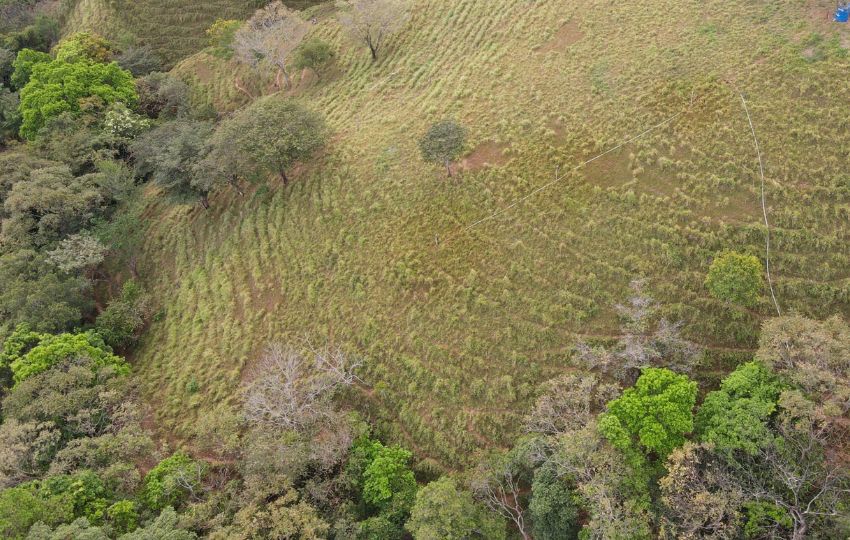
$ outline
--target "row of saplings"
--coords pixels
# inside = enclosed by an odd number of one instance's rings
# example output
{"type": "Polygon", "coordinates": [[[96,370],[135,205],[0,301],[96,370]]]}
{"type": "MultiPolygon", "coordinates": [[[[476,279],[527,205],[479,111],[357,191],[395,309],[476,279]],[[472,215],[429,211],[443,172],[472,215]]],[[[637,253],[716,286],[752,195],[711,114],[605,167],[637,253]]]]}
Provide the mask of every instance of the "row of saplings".
{"type": "MultiPolygon", "coordinates": [[[[289,180],[287,173],[294,164],[312,158],[324,145],[328,136],[328,128],[320,115],[290,100],[269,96],[258,100],[216,126],[208,121],[186,120],[171,121],[140,135],[130,146],[137,173],[150,179],[171,194],[180,198],[197,197],[205,208],[209,207],[208,195],[220,186],[229,185],[242,195],[241,180],[258,181],[267,176],[277,176],[285,186],[289,180]]],[[[463,150],[466,139],[466,130],[452,120],[435,123],[419,141],[424,160],[443,164],[451,177],[451,161],[457,158],[463,150]]]]}

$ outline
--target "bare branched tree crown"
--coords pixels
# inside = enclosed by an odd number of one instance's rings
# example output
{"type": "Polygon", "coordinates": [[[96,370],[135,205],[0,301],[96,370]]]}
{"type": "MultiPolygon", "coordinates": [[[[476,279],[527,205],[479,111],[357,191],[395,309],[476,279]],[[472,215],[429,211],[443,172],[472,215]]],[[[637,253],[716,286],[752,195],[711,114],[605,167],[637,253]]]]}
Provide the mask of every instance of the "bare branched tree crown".
{"type": "Polygon", "coordinates": [[[373,60],[377,60],[378,54],[388,37],[402,28],[410,17],[410,8],[408,0],[353,0],[338,2],[339,7],[345,10],[339,15],[339,22],[353,39],[366,45],[369,49],[373,60]]]}
{"type": "Polygon", "coordinates": [[[334,411],[331,399],[341,388],[353,384],[356,379],[354,372],[360,366],[360,361],[354,361],[339,348],[310,349],[309,353],[305,354],[291,347],[273,343],[267,349],[256,368],[253,378],[246,388],[244,409],[246,417],[252,423],[285,429],[302,430],[331,417],[334,411]]]}
{"type": "Polygon", "coordinates": [[[289,78],[285,62],[307,34],[309,27],[297,11],[289,9],[279,1],[275,1],[257,11],[235,34],[233,44],[236,60],[256,68],[276,69],[285,76],[288,84],[289,78]]]}

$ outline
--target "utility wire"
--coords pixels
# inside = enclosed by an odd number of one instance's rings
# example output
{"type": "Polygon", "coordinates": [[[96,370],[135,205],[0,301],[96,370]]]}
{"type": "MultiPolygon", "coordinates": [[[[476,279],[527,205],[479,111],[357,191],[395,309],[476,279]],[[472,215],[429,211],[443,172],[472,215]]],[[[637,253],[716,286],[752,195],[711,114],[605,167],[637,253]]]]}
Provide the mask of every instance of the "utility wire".
{"type": "Polygon", "coordinates": [[[778,315],[782,317],[782,312],[776,297],[773,285],[771,273],[770,262],[771,235],[767,209],[764,168],[760,147],[747,103],[743,93],[739,92],[740,97],[747,117],[758,159],[761,184],[760,192],[761,196],[761,203],[766,231],[765,238],[765,259],[767,279],[773,303],[778,315]]]}

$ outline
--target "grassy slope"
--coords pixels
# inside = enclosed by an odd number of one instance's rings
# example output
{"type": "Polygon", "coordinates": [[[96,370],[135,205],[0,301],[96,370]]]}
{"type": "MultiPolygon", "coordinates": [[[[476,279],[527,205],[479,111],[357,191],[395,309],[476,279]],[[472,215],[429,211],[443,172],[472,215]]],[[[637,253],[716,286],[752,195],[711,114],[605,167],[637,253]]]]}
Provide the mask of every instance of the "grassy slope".
{"type": "MultiPolygon", "coordinates": [[[[412,21],[375,65],[364,51],[345,42],[331,17],[313,30],[340,49],[337,70],[297,97],[326,115],[336,135],[323,158],[301,170],[292,186],[256,190],[242,199],[225,192],[213,198],[214,210],[175,206],[152,197],[142,272],[164,311],[147,333],[134,364],[165,431],[189,438],[196,419],[232,402],[245,368],[267,340],[330,339],[357,351],[366,359],[365,386],[351,398],[394,438],[445,465],[463,464],[478,448],[509,443],[540,381],[570,367],[570,347],[582,336],[612,337],[617,331],[612,306],[626,296],[630,279],[645,276],[667,315],[685,320],[688,334],[713,349],[702,375],[709,379],[754,347],[759,320],[772,314],[767,298],[752,312],[724,306],[708,297],[702,283],[711,255],[725,247],[761,254],[763,243],[755,158],[745,116],[733,84],[747,93],[766,161],[774,235],[776,291],[784,307],[815,316],[850,311],[848,143],[847,59],[829,32],[834,32],[797,1],[710,0],[702,2],[651,0],[637,4],[587,0],[566,4],[558,0],[431,0],[417,2],[412,21]],[[505,147],[504,165],[466,172],[451,182],[417,157],[416,138],[433,120],[456,116],[472,129],[470,149],[489,140],[505,147]],[[576,164],[686,107],[687,111],[672,124],[596,162],[495,219],[464,233],[458,229],[496,210],[576,164]]],[[[233,69],[223,61],[209,58],[182,65],[184,73],[200,69],[204,92],[221,106],[238,95],[231,87],[233,69]]]]}
{"type": "Polygon", "coordinates": [[[121,43],[139,43],[151,46],[168,65],[172,65],[181,58],[194,53],[206,46],[207,42],[205,31],[217,18],[230,19],[242,19],[251,14],[258,3],[244,0],[207,0],[203,1],[185,0],[78,0],[66,26],[66,32],[86,30],[97,32],[121,43]]]}

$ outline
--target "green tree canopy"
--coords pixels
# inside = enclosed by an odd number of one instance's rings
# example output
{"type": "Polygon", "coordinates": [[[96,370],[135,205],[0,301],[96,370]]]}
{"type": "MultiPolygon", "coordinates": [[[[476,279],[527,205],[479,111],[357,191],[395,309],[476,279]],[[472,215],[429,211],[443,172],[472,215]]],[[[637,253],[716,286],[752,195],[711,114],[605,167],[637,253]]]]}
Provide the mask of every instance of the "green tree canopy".
{"type": "Polygon", "coordinates": [[[477,538],[489,540],[505,539],[505,522],[474,501],[470,492],[458,488],[456,483],[451,477],[443,476],[438,480],[431,482],[417,492],[410,517],[405,526],[415,540],[465,540],[477,538]]]}
{"type": "Polygon", "coordinates": [[[565,479],[558,477],[553,468],[544,466],[536,470],[533,478],[531,499],[529,505],[529,509],[532,520],[532,528],[535,540],[559,540],[569,538],[575,538],[578,532],[578,509],[575,502],[576,496],[570,488],[565,479]]]}
{"type": "Polygon", "coordinates": [[[762,265],[757,257],[738,253],[729,250],[718,255],[711,264],[705,283],[711,294],[717,299],[745,306],[753,306],[758,300],[759,295],[763,287],[762,265]]]}
{"type": "Polygon", "coordinates": [[[294,59],[294,67],[297,69],[303,69],[308,68],[317,72],[333,58],[334,54],[333,50],[327,42],[317,38],[313,38],[301,44],[295,52],[294,59]]]}
{"type": "Polygon", "coordinates": [[[54,365],[64,360],[82,358],[90,360],[93,367],[112,365],[118,372],[129,373],[129,367],[123,359],[113,354],[111,350],[95,332],[52,334],[37,334],[29,330],[26,324],[18,327],[6,341],[13,345],[9,346],[4,341],[4,349],[0,361],[11,368],[15,384],[49,369],[54,365]],[[21,342],[26,345],[20,347],[21,342]]]}
{"type": "Polygon", "coordinates": [[[0,256],[0,281],[3,285],[0,289],[0,336],[11,331],[18,323],[28,323],[36,330],[42,332],[67,330],[79,322],[83,314],[91,305],[89,294],[91,283],[82,276],[63,274],[46,262],[44,255],[29,249],[24,249],[8,253],[0,256]]]}
{"type": "Polygon", "coordinates": [[[23,120],[20,130],[21,137],[34,140],[47,120],[67,111],[76,114],[80,113],[83,102],[94,100],[99,105],[104,106],[118,101],[130,106],[135,105],[138,99],[132,75],[118,66],[115,62],[104,64],[83,59],[71,63],[58,60],[37,63],[32,68],[30,79],[20,92],[21,103],[20,108],[23,120]]]}
{"type": "Polygon", "coordinates": [[[186,501],[193,491],[199,489],[204,472],[203,463],[194,460],[183,452],[176,452],[171,456],[162,460],[148,472],[144,479],[141,494],[141,499],[150,509],[159,511],[169,507],[176,507],[186,501]]]}
{"type": "Polygon", "coordinates": [[[66,62],[74,62],[82,60],[87,60],[95,62],[104,63],[111,61],[116,52],[114,46],[107,40],[101,36],[90,32],[77,32],[59,42],[54,49],[55,59],[66,62]]]}
{"type": "Polygon", "coordinates": [[[63,236],[77,232],[95,216],[102,202],[101,194],[95,186],[84,178],[74,177],[68,166],[60,165],[33,170],[27,179],[14,183],[3,204],[6,216],[2,224],[2,239],[7,245],[21,247],[40,247],[57,240],[63,236]]]}
{"type": "Polygon", "coordinates": [[[130,146],[130,151],[135,158],[136,174],[143,177],[147,176],[155,183],[164,189],[173,197],[180,199],[203,196],[208,190],[198,188],[195,184],[196,164],[203,157],[207,150],[207,140],[212,132],[212,125],[207,122],[176,120],[161,125],[137,138],[130,146]]]}
{"type": "Polygon", "coordinates": [[[288,180],[286,170],[296,162],[309,158],[324,144],[327,130],[324,121],[320,115],[291,101],[271,96],[256,101],[221,125],[213,140],[213,156],[224,163],[236,161],[240,168],[258,175],[270,173],[278,175],[285,184],[288,180]]]}
{"type": "Polygon", "coordinates": [[[749,362],[740,366],[722,381],[720,390],[708,393],[696,416],[696,432],[701,441],[713,443],[720,451],[741,450],[753,455],[771,440],[772,435],[767,421],[775,411],[782,387],[777,377],[760,362],[749,362]]]}
{"type": "Polygon", "coordinates": [[[20,89],[24,87],[30,79],[32,71],[35,65],[41,63],[49,63],[51,59],[50,55],[43,52],[25,48],[19,51],[12,65],[13,69],[10,79],[11,84],[16,88],[20,89]]]}
{"type": "Polygon", "coordinates": [[[608,403],[607,411],[600,416],[599,425],[601,432],[614,446],[628,454],[633,454],[637,451],[653,454],[662,461],[674,449],[684,443],[686,434],[693,430],[693,413],[697,392],[697,385],[687,377],[663,368],[645,368],[633,387],[626,389],[620,397],[608,403]]]}
{"type": "Polygon", "coordinates": [[[466,141],[467,130],[453,120],[444,120],[431,126],[419,143],[421,153],[425,161],[444,164],[446,168],[448,176],[451,176],[450,162],[458,157],[462,151],[466,141]]]}
{"type": "Polygon", "coordinates": [[[409,451],[397,446],[386,447],[376,440],[374,455],[363,474],[363,496],[366,501],[379,507],[386,507],[394,497],[411,498],[416,491],[417,485],[408,463],[412,455],[409,451]]]}

